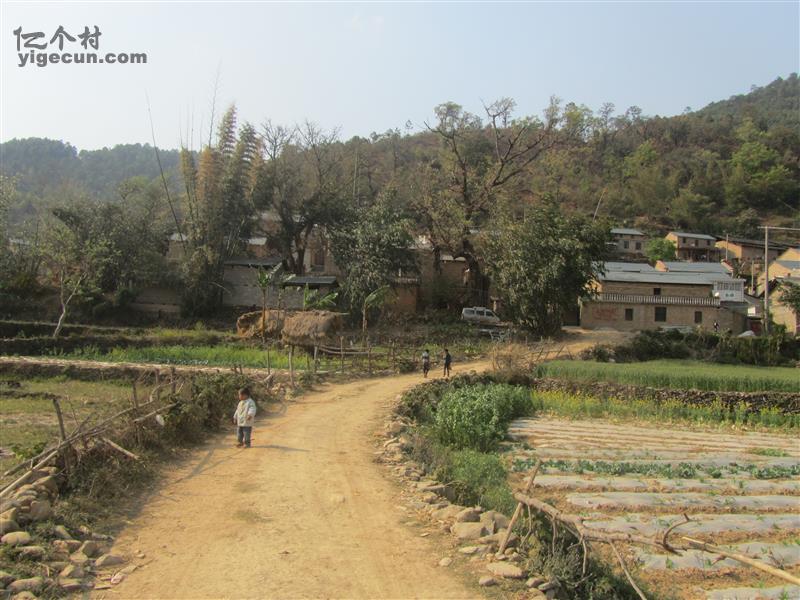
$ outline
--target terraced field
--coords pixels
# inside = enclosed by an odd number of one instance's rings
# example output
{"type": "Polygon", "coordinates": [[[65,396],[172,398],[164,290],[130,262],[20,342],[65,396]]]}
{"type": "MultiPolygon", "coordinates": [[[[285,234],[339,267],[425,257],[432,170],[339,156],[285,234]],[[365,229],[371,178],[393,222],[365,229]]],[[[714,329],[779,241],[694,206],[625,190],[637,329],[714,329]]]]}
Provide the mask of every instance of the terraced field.
{"type": "MultiPolygon", "coordinates": [[[[732,549],[800,575],[800,441],[793,434],[745,432],[723,433],[717,431],[612,423],[600,420],[570,420],[542,417],[514,420],[508,433],[515,441],[511,448],[513,478],[520,480],[538,457],[544,460],[532,494],[566,512],[584,517],[587,527],[653,536],[689,516],[693,522],[680,526],[673,535],[683,535],[732,549]]],[[[699,551],[686,551],[680,556],[660,554],[652,549],[630,547],[627,555],[636,566],[634,575],[668,597],[722,600],[767,598],[784,599],[800,598],[800,588],[731,560],[699,551]]]]}

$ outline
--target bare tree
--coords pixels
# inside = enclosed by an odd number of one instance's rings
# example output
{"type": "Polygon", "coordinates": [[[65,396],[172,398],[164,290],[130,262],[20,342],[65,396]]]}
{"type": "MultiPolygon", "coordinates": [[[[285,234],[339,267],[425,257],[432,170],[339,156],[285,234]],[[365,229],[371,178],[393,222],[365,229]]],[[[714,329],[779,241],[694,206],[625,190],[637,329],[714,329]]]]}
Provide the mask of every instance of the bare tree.
{"type": "Polygon", "coordinates": [[[335,221],[340,212],[340,202],[349,181],[344,174],[342,157],[343,149],[339,142],[337,130],[325,131],[310,122],[291,128],[268,122],[262,128],[261,138],[264,154],[258,165],[254,195],[257,206],[273,212],[277,219],[276,228],[267,227],[264,232],[272,248],[279,252],[291,272],[302,275],[310,237],[317,227],[323,227],[335,221]]]}

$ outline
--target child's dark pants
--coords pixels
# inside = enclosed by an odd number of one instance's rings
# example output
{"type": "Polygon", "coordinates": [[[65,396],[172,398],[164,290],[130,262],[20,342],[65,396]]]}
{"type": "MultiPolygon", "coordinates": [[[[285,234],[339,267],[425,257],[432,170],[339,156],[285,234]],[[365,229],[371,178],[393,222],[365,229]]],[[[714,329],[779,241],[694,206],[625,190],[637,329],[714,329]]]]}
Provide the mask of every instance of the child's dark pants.
{"type": "Polygon", "coordinates": [[[251,436],[252,426],[238,426],[237,434],[238,442],[239,444],[243,444],[247,447],[250,447],[251,443],[251,436]]]}

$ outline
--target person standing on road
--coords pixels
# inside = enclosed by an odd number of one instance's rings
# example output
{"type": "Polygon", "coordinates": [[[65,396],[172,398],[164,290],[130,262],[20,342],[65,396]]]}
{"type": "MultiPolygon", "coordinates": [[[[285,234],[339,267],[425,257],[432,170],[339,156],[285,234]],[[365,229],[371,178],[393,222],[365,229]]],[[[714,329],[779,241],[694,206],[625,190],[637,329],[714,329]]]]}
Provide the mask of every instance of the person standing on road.
{"type": "Polygon", "coordinates": [[[425,349],[422,354],[422,366],[424,378],[427,378],[430,367],[430,354],[428,350],[429,349],[425,349]]]}
{"type": "Polygon", "coordinates": [[[237,447],[251,447],[251,439],[252,429],[257,409],[254,401],[251,396],[249,388],[245,387],[240,389],[238,393],[239,401],[238,405],[233,417],[234,423],[237,427],[237,447]]]}
{"type": "Polygon", "coordinates": [[[443,374],[445,378],[449,378],[451,371],[452,357],[447,348],[445,348],[444,355],[444,369],[443,374]]]}

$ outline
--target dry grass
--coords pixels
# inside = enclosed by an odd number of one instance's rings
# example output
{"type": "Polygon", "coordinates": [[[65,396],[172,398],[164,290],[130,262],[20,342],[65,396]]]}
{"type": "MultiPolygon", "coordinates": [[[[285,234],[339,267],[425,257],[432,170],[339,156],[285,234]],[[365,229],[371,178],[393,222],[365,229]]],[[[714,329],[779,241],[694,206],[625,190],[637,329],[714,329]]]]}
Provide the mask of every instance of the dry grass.
{"type": "Polygon", "coordinates": [[[523,344],[513,343],[494,346],[491,351],[491,358],[494,370],[502,372],[510,372],[534,374],[536,371],[538,363],[530,352],[530,347],[523,344]]]}
{"type": "Polygon", "coordinates": [[[283,328],[287,314],[287,310],[269,309],[246,313],[240,316],[237,320],[237,334],[243,338],[250,338],[259,337],[263,335],[270,338],[275,338],[279,336],[283,328]]]}
{"type": "Polygon", "coordinates": [[[282,334],[283,341],[290,344],[301,345],[314,345],[328,338],[343,327],[342,314],[328,311],[316,310],[299,312],[289,315],[285,318],[282,334]]]}

